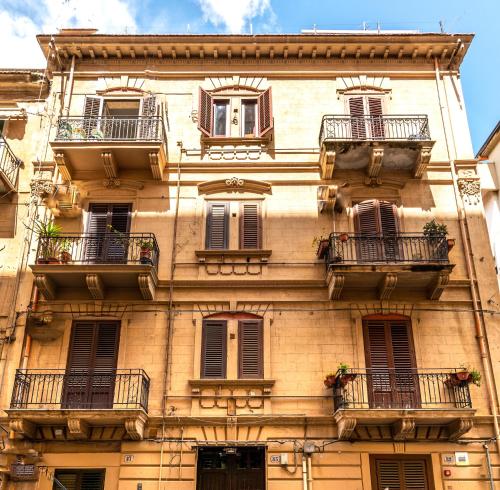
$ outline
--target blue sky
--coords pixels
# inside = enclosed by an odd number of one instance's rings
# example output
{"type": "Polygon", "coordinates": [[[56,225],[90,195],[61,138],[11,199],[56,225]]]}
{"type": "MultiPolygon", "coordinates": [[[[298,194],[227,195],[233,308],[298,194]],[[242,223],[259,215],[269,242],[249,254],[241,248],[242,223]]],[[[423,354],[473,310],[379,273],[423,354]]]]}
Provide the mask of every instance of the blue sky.
{"type": "Polygon", "coordinates": [[[61,27],[97,27],[101,32],[156,33],[216,33],[243,32],[264,33],[268,32],[293,33],[315,26],[319,29],[360,29],[365,21],[368,28],[375,28],[378,21],[383,29],[416,29],[433,33],[439,30],[439,20],[443,21],[445,32],[473,32],[476,37],[462,66],[462,78],[474,148],[477,151],[500,118],[500,43],[499,38],[500,0],[422,0],[415,2],[396,0],[359,0],[355,3],[328,0],[143,0],[139,2],[131,0],[2,0],[0,11],[0,44],[4,47],[0,53],[0,67],[40,67],[44,64],[34,37],[39,32],[54,32],[61,27]]]}

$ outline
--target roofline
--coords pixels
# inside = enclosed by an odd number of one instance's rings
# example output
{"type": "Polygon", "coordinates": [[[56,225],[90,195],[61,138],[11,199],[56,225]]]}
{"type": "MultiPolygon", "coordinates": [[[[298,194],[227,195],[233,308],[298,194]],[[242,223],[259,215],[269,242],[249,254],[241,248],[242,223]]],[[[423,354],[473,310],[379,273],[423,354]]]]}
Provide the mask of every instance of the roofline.
{"type": "Polygon", "coordinates": [[[476,155],[476,158],[484,157],[488,157],[492,149],[492,147],[499,143],[500,143],[500,119],[494,128],[485,141],[476,155]]]}

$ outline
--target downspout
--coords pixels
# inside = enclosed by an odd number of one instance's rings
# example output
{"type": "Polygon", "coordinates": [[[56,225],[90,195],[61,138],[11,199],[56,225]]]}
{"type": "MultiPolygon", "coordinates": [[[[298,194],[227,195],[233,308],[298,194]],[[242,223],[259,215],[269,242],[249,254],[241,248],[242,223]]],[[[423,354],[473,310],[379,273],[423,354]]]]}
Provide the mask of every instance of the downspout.
{"type": "Polygon", "coordinates": [[[69,86],[69,90],[68,99],[66,107],[66,116],[69,116],[69,114],[71,102],[73,91],[74,69],[75,69],[75,60],[76,56],[74,54],[72,57],[70,72],[70,75],[68,84],[69,86]]]}
{"type": "Polygon", "coordinates": [[[312,467],[312,457],[313,456],[309,455],[307,457],[307,474],[308,490],[313,490],[313,486],[312,467]]]}
{"type": "MultiPolygon", "coordinates": [[[[465,219],[465,213],[464,204],[458,189],[458,180],[455,167],[456,151],[452,127],[452,139],[454,147],[454,154],[455,158],[451,160],[451,156],[442,103],[439,83],[441,78],[437,58],[434,58],[436,83],[437,91],[446,145],[452,176],[455,199],[458,212],[458,218],[461,238],[464,246],[466,268],[473,306],[473,313],[476,336],[481,357],[489,402],[493,420],[494,432],[498,451],[500,454],[500,432],[499,427],[496,401],[494,393],[490,360],[489,353],[485,343],[484,326],[479,311],[479,302],[475,285],[475,278],[472,260],[472,254],[470,246],[468,225],[465,219]]],[[[445,96],[449,120],[451,124],[451,116],[449,109],[447,98],[446,88],[443,81],[443,85],[445,96]]]]}
{"type": "Polygon", "coordinates": [[[490,490],[495,490],[494,482],[492,473],[492,469],[490,453],[488,443],[486,442],[482,445],[485,450],[487,463],[488,473],[489,482],[490,490]]]}
{"type": "Polygon", "coordinates": [[[303,486],[303,490],[308,490],[308,486],[307,467],[307,463],[305,454],[303,454],[302,461],[302,466],[303,486]]]}

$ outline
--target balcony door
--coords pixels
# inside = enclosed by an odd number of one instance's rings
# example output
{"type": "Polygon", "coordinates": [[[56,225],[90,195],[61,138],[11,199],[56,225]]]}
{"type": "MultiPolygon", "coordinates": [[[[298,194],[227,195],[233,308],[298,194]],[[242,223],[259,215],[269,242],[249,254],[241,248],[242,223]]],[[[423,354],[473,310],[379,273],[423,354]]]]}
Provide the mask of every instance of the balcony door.
{"type": "Polygon", "coordinates": [[[399,231],[399,225],[396,205],[387,201],[371,200],[367,200],[354,205],[354,221],[356,233],[358,234],[357,243],[357,251],[358,260],[364,262],[391,262],[398,261],[402,254],[400,247],[398,235],[399,231]]]}
{"type": "Polygon", "coordinates": [[[94,263],[126,263],[130,245],[129,240],[129,236],[131,216],[131,204],[90,204],[87,232],[85,256],[87,262],[94,263]]]}
{"type": "Polygon", "coordinates": [[[382,98],[379,96],[352,96],[347,99],[349,113],[351,117],[351,135],[352,139],[362,140],[371,139],[379,140],[384,139],[385,133],[383,120],[382,116],[383,112],[382,98]]]}
{"type": "Polygon", "coordinates": [[[62,408],[69,409],[108,409],[113,407],[114,392],[120,327],[119,322],[106,321],[108,322],[76,322],[73,326],[70,343],[67,368],[64,382],[62,408]]]}
{"type": "Polygon", "coordinates": [[[375,317],[364,319],[363,323],[367,376],[368,399],[370,408],[420,408],[420,399],[418,377],[416,371],[416,363],[410,321],[406,317],[380,315],[375,317]]]}

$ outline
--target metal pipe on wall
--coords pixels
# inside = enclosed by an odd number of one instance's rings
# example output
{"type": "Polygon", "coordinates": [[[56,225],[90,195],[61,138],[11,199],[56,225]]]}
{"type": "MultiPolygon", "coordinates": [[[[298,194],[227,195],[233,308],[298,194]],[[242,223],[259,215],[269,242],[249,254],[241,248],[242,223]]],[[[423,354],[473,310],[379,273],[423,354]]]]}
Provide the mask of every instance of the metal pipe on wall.
{"type": "Polygon", "coordinates": [[[434,57],[437,93],[439,102],[445,140],[451,171],[455,198],[458,214],[458,218],[460,233],[464,248],[465,261],[469,286],[473,305],[473,314],[475,330],[482,364],[490,409],[493,417],[493,422],[495,437],[497,445],[497,450],[500,455],[500,431],[498,421],[497,404],[493,386],[490,355],[485,340],[485,331],[482,318],[479,312],[479,298],[476,290],[474,268],[470,243],[470,236],[467,221],[465,218],[465,209],[463,201],[458,188],[458,179],[455,166],[455,162],[457,155],[453,132],[451,139],[454,150],[454,154],[453,159],[451,154],[448,135],[443,111],[444,107],[441,98],[440,82],[442,81],[449,121],[452,122],[448,101],[445,83],[441,78],[438,61],[434,57]]]}
{"type": "Polygon", "coordinates": [[[312,467],[312,455],[308,455],[307,458],[307,474],[308,490],[313,490],[313,486],[312,467]]]}
{"type": "Polygon", "coordinates": [[[71,102],[73,90],[73,86],[75,63],[75,55],[73,55],[71,63],[69,82],[68,81],[69,89],[68,100],[66,106],[66,116],[69,116],[69,114],[71,102]]]}
{"type": "Polygon", "coordinates": [[[308,490],[308,486],[307,469],[307,463],[305,454],[303,454],[302,459],[302,466],[303,486],[303,490],[308,490]]]}

